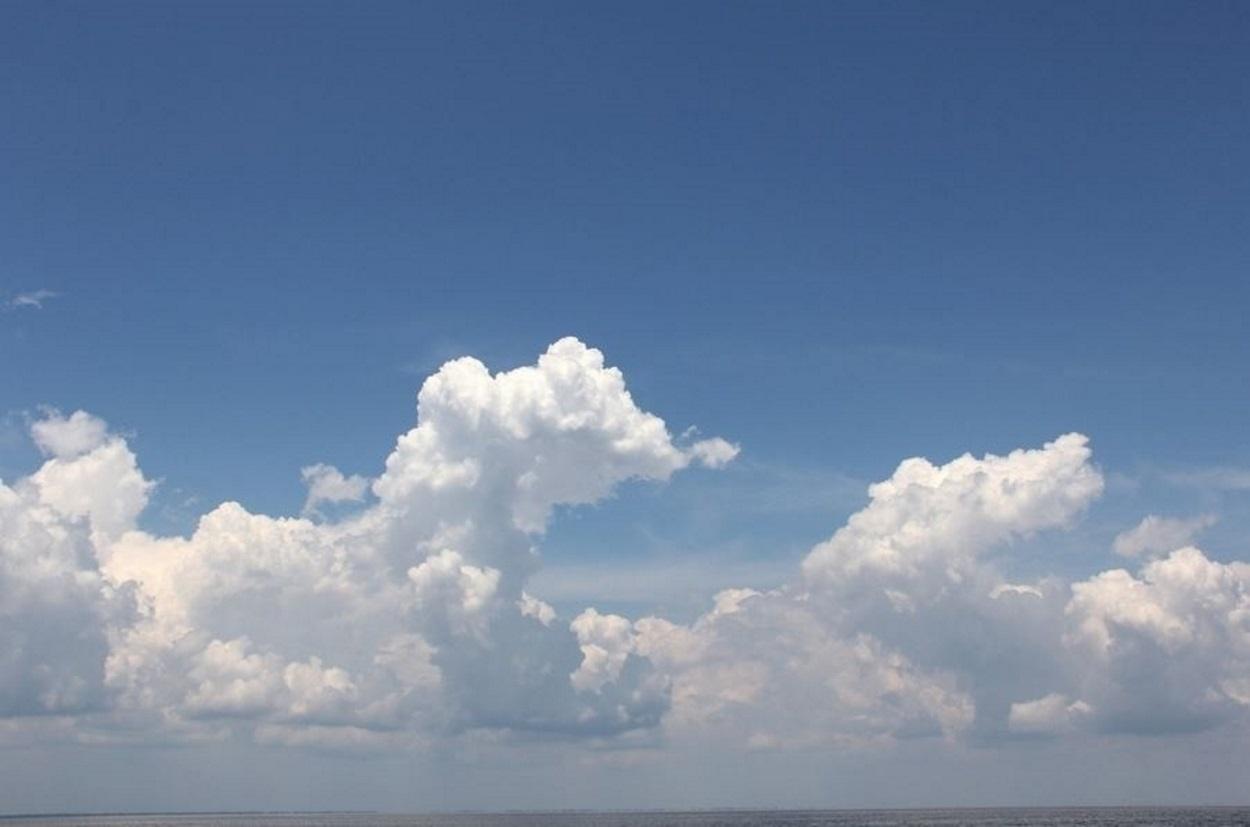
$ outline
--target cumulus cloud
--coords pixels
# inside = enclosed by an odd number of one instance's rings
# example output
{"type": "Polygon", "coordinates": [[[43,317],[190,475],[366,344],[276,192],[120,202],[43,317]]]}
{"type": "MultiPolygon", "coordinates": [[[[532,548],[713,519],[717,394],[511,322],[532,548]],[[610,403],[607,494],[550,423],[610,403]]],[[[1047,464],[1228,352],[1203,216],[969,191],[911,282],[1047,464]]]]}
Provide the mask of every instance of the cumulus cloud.
{"type": "Polygon", "coordinates": [[[918,457],[904,461],[890,479],[870,486],[868,504],[804,559],[800,580],[764,594],[742,589],[722,592],[711,612],[684,628],[655,617],[639,621],[639,647],[667,671],[674,683],[672,719],[724,725],[749,745],[773,747],[827,743],[870,743],[884,738],[957,737],[974,729],[1005,732],[1011,703],[1053,676],[1064,595],[1052,584],[1010,584],[986,557],[996,548],[1036,532],[1069,524],[1102,490],[1102,477],[1092,465],[1087,438],[1071,433],[1039,448],[977,458],[966,455],[939,466],[918,457]]]}
{"type": "Polygon", "coordinates": [[[740,452],[740,447],[720,438],[714,438],[695,442],[689,447],[689,455],[703,465],[709,468],[719,468],[723,467],[736,458],[740,452]]]}
{"type": "Polygon", "coordinates": [[[133,520],[145,504],[150,485],[142,476],[123,441],[103,438],[103,422],[78,414],[66,420],[55,414],[33,426],[35,439],[52,457],[37,473],[10,486],[0,483],[0,708],[0,715],[62,714],[100,709],[109,703],[102,670],[112,642],[110,630],[133,621],[137,609],[133,585],[111,582],[100,570],[99,548],[133,526],[133,520]]]}
{"type": "Polygon", "coordinates": [[[1069,622],[1064,641],[1074,655],[1075,682],[1081,698],[1096,710],[1096,725],[1108,730],[1152,733],[1201,729],[1247,711],[1250,700],[1250,564],[1213,562],[1198,548],[1187,547],[1145,564],[1137,575],[1122,569],[1107,571],[1072,586],[1072,597],[1065,611],[1069,622]]]}
{"type": "MultiPolygon", "coordinates": [[[[136,458],[122,438],[112,438],[77,456],[53,456],[28,481],[39,493],[40,501],[66,519],[84,521],[91,531],[108,539],[116,538],[132,528],[136,519],[147,503],[153,483],[144,478],[138,467],[136,458]]],[[[97,546],[97,555],[107,553],[108,543],[97,546]]]]}
{"type": "Polygon", "coordinates": [[[319,463],[301,468],[301,476],[308,490],[302,513],[306,515],[317,514],[318,506],[326,503],[363,502],[370,483],[365,477],[357,475],[346,476],[335,467],[323,463],[319,463]]]}
{"type": "Polygon", "coordinates": [[[1073,701],[1066,696],[1059,693],[1052,693],[1034,700],[1012,703],[1009,715],[1009,727],[1012,732],[1025,735],[1051,736],[1060,734],[1073,728],[1078,722],[1092,711],[1091,707],[1083,701],[1073,701]]]}
{"type": "MultiPolygon", "coordinates": [[[[48,459],[34,474],[0,491],[0,589],[5,660],[0,661],[0,714],[94,710],[92,738],[150,728],[176,738],[248,737],[266,742],[360,748],[411,743],[416,734],[495,730],[603,736],[656,725],[668,705],[668,686],[644,658],[621,650],[602,629],[584,641],[584,623],[559,623],[552,608],[523,589],[538,560],[534,546],[556,508],[595,502],[629,479],[662,481],[693,463],[720,466],[736,453],[721,439],[678,446],[661,419],[636,407],[619,370],[605,365],[602,354],[572,338],[554,343],[535,365],[495,374],[474,359],[453,360],[427,381],[419,393],[415,426],[401,438],[371,488],[377,502],[335,521],[265,516],[228,501],[204,515],[190,537],[157,537],[136,527],[151,490],[125,440],[87,413],[50,414],[32,425],[32,437],[48,459]]],[[[370,483],[323,464],[304,468],[309,514],[320,504],[363,500],[370,483]]]]}
{"type": "Polygon", "coordinates": [[[637,649],[658,664],[673,682],[672,728],[682,736],[704,733],[752,748],[789,748],[839,744],[866,744],[894,737],[955,735],[969,723],[973,715],[972,700],[958,689],[951,674],[921,668],[868,633],[844,634],[829,622],[827,614],[800,595],[782,591],[761,594],[741,588],[720,593],[713,608],[687,628],[659,618],[644,618],[637,623],[637,649]]]}
{"type": "Polygon", "coordinates": [[[919,457],[903,461],[890,479],[869,487],[870,502],[828,541],[815,547],[803,563],[804,578],[814,586],[844,589],[865,578],[883,578],[892,582],[916,584],[927,577],[942,581],[957,580],[969,573],[978,557],[1000,543],[1066,524],[1103,490],[1102,476],[1089,464],[1091,453],[1086,436],[1069,433],[1037,450],[1017,450],[1005,456],[988,455],[980,460],[968,454],[939,467],[919,457]]]}
{"type": "Polygon", "coordinates": [[[671,742],[692,739],[757,750],[880,744],[915,738],[979,741],[1102,732],[1162,732],[1210,727],[1243,715],[1250,702],[1250,564],[1216,562],[1194,547],[1164,548],[1190,539],[1207,522],[1148,519],[1117,542],[1141,567],[1103,572],[1080,582],[1012,577],[1008,561],[1014,543],[1072,525],[1104,488],[1087,438],[1069,433],[1039,447],[949,460],[906,459],[889,478],[868,487],[865,505],[811,550],[786,584],[769,590],[744,586],[719,591],[703,614],[686,624],[658,616],[632,618],[591,607],[563,619],[533,586],[542,536],[562,510],[602,500],[629,479],[662,482],[689,466],[721,467],[740,451],[726,440],[674,438],[661,418],[638,407],[618,370],[577,339],[562,339],[531,365],[495,373],[471,357],[448,362],[421,386],[413,427],[401,436],[372,481],[318,463],[302,470],[310,493],[302,516],[274,518],[226,501],[202,516],[190,536],[159,537],[137,527],[152,490],[127,442],[90,414],[49,412],[30,429],[46,461],[29,476],[0,487],[0,714],[15,721],[58,715],[84,740],[148,737],[188,741],[240,738],[268,744],[337,750],[410,749],[437,740],[485,733],[597,741],[658,728],[671,742]],[[323,519],[317,506],[346,501],[361,507],[323,519]]]}
{"type": "Polygon", "coordinates": [[[46,417],[33,423],[31,427],[31,436],[37,446],[45,455],[65,459],[70,459],[94,449],[105,442],[109,436],[106,422],[79,409],[67,417],[54,410],[48,412],[46,417]]]}
{"type": "Polygon", "coordinates": [[[582,663],[570,677],[570,681],[576,689],[583,691],[588,690],[598,692],[604,685],[618,677],[635,645],[633,625],[628,619],[615,615],[604,615],[592,608],[586,610],[575,618],[570,625],[578,640],[582,654],[582,663]]]}
{"type": "Polygon", "coordinates": [[[412,498],[422,495],[435,498],[460,511],[488,508],[507,514],[512,529],[528,534],[542,533],[554,506],[591,503],[608,495],[615,484],[632,478],[662,481],[696,461],[716,466],[730,460],[732,449],[722,440],[702,441],[685,450],[676,445],[661,418],[637,408],[618,369],[604,366],[603,354],[570,337],[554,343],[536,364],[493,376],[480,361],[466,357],[447,363],[423,385],[419,398],[419,425],[400,438],[373,490],[386,508],[405,509],[412,498]],[[462,494],[475,492],[471,507],[462,494]]]}
{"type": "Polygon", "coordinates": [[[1116,554],[1126,557],[1146,556],[1166,553],[1187,545],[1202,531],[1216,523],[1214,515],[1201,515],[1191,518],[1167,518],[1152,514],[1147,516],[1133,528],[1119,534],[1114,539],[1112,548],[1116,554]]]}

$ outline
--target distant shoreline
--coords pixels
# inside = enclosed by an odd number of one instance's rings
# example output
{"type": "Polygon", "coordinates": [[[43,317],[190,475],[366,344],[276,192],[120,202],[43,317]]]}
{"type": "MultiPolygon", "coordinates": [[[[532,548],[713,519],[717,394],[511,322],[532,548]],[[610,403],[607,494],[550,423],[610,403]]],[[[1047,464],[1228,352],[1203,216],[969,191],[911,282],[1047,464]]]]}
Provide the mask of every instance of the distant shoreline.
{"type": "Polygon", "coordinates": [[[1244,804],[1166,804],[958,805],[893,807],[701,807],[679,808],[601,808],[476,810],[469,809],[413,811],[357,810],[219,810],[155,811],[100,811],[25,813],[0,813],[0,821],[69,819],[172,818],[183,819],[213,817],[229,819],[249,817],[281,818],[347,816],[397,818],[589,816],[598,815],[622,816],[635,815],[646,816],[720,814],[760,815],[811,814],[872,814],[905,813],[909,814],[979,812],[984,813],[1007,812],[1152,811],[1180,812],[1197,811],[1250,811],[1250,803],[1244,804]]]}

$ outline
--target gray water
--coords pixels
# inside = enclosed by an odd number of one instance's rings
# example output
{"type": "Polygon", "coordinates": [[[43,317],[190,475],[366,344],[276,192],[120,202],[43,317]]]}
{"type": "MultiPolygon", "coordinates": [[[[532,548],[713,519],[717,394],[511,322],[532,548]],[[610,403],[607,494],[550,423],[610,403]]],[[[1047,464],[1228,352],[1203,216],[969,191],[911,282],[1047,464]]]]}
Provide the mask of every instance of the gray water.
{"type": "Polygon", "coordinates": [[[592,812],[408,815],[299,813],[279,814],[109,815],[25,817],[0,817],[0,827],[161,827],[245,827],[253,824],[262,827],[1068,827],[1219,827],[1227,825],[1250,825],[1250,807],[1240,808],[1109,808],[752,811],[596,813],[592,812]]]}

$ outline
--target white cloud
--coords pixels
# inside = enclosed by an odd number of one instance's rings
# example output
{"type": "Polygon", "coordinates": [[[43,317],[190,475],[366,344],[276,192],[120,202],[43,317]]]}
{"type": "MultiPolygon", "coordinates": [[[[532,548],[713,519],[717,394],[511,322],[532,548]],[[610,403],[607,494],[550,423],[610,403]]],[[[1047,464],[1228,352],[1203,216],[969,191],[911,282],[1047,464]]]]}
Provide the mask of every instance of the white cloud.
{"type": "MultiPolygon", "coordinates": [[[[47,461],[28,481],[39,491],[40,501],[67,519],[85,519],[93,532],[98,532],[108,538],[116,538],[133,527],[136,519],[147,503],[153,483],[145,479],[138,467],[136,458],[123,439],[113,438],[87,452],[69,459],[55,457],[47,461]]],[[[97,547],[97,553],[104,555],[109,547],[105,544],[97,547]]]]}
{"type": "Polygon", "coordinates": [[[591,607],[574,618],[570,625],[579,642],[583,658],[581,665],[570,677],[572,685],[580,691],[598,691],[606,684],[619,676],[629,655],[634,651],[634,636],[632,623],[627,619],[617,615],[601,614],[591,607]]]}
{"type": "MultiPolygon", "coordinates": [[[[636,407],[618,370],[605,366],[601,353],[568,338],[554,344],[536,365],[493,375],[474,359],[451,362],[421,388],[415,428],[401,437],[373,489],[379,501],[337,521],[267,517],[227,501],[203,516],[191,537],[161,538],[135,529],[151,489],[124,440],[88,414],[51,415],[32,426],[32,436],[49,458],[37,472],[0,492],[0,591],[6,611],[0,624],[6,655],[0,662],[0,712],[98,710],[90,737],[148,729],[176,738],[218,738],[231,733],[268,742],[359,748],[411,743],[422,734],[488,730],[603,736],[657,724],[668,703],[666,685],[643,658],[612,649],[603,666],[588,665],[580,636],[523,587],[538,560],[532,546],[557,506],[595,502],[628,478],[663,480],[693,462],[721,465],[734,453],[713,439],[685,449],[676,445],[662,420],[636,407]],[[595,671],[593,692],[573,677],[595,671]]],[[[321,503],[364,499],[365,481],[322,465],[305,468],[311,510],[321,503]]]]}
{"type": "Polygon", "coordinates": [[[359,475],[344,476],[336,467],[321,463],[301,468],[301,477],[308,488],[308,492],[302,512],[305,516],[317,514],[317,507],[324,503],[362,502],[369,487],[369,480],[359,475]]]}
{"type": "Polygon", "coordinates": [[[673,681],[673,708],[669,723],[676,737],[698,737],[700,733],[752,748],[787,748],[839,744],[869,744],[884,739],[922,735],[955,735],[970,723],[973,713],[971,698],[959,691],[951,675],[922,669],[868,634],[841,635],[814,604],[787,592],[756,594],[744,589],[720,594],[713,609],[687,628],[654,617],[637,622],[637,650],[653,660],[673,681]]]}
{"type": "Polygon", "coordinates": [[[1126,557],[1133,557],[1163,554],[1187,545],[1204,529],[1214,525],[1216,518],[1212,515],[1201,515],[1191,518],[1170,518],[1149,514],[1135,527],[1119,534],[1114,539],[1112,548],[1116,554],[1126,557]]]}
{"type": "Polygon", "coordinates": [[[41,289],[33,291],[18,293],[8,300],[7,305],[11,308],[18,309],[25,308],[42,309],[45,302],[58,297],[60,293],[45,289],[41,289]]]}
{"type": "Polygon", "coordinates": [[[1045,596],[1041,589],[1036,586],[1021,584],[1002,583],[992,588],[989,594],[991,598],[996,599],[1005,595],[1026,595],[1041,599],[1045,596]]]}
{"type": "Polygon", "coordinates": [[[1059,693],[1052,693],[1034,700],[1011,704],[1008,722],[1010,730],[1015,733],[1027,735],[1056,735],[1072,729],[1081,719],[1093,712],[1089,705],[1081,701],[1073,701],[1066,696],[1059,693]]]}
{"type": "MultiPolygon", "coordinates": [[[[69,441],[73,450],[49,460],[38,473],[11,486],[0,485],[0,715],[60,714],[104,708],[109,702],[103,667],[111,646],[110,629],[133,620],[136,607],[132,587],[109,581],[100,571],[100,548],[133,525],[133,518],[143,506],[149,488],[121,441],[86,444],[69,441]]],[[[55,442],[63,433],[52,427],[41,431],[55,442]]]]}
{"type": "MultiPolygon", "coordinates": [[[[637,407],[620,372],[576,339],[563,339],[530,366],[493,374],[474,359],[455,359],[423,384],[413,428],[399,437],[366,504],[334,520],[265,516],[228,501],[204,514],[190,537],[158,537],[136,528],[151,489],[126,441],[88,413],[50,414],[30,428],[47,461],[34,473],[0,489],[0,716],[19,721],[0,730],[10,738],[30,715],[69,715],[83,740],[148,737],[187,741],[244,738],[267,744],[347,750],[409,749],[441,739],[535,735],[602,742],[657,728],[668,743],[713,743],[741,750],[872,745],[924,737],[985,741],[1096,730],[1137,732],[1194,729],[1236,719],[1250,704],[1250,564],[1213,562],[1195,547],[1070,585],[1056,578],[1010,579],[1004,570],[1013,542],[1070,525],[1104,488],[1085,436],[1071,433],[1037,448],[938,463],[908,458],[781,586],[721,589],[706,612],[688,624],[660,617],[629,618],[590,608],[562,621],[537,587],[538,542],[563,508],[599,501],[628,479],[662,481],[695,463],[717,468],[737,456],[738,446],[713,438],[682,447],[660,418],[637,407]]],[[[365,501],[367,481],[318,464],[304,469],[310,515],[320,503],[365,501]]],[[[1146,556],[1202,526],[1155,519],[1122,536],[1124,548],[1146,556]]],[[[697,565],[687,570],[710,591],[724,581],[697,565]]]]}
{"type": "Polygon", "coordinates": [[[542,532],[554,506],[592,503],[608,495],[616,483],[635,478],[661,481],[696,460],[720,465],[732,458],[727,443],[710,439],[684,451],[676,445],[661,419],[636,407],[619,369],[604,366],[603,354],[570,337],[553,344],[536,364],[493,375],[480,361],[466,357],[447,363],[423,385],[418,402],[418,426],[402,436],[372,489],[386,507],[402,508],[415,497],[427,497],[463,512],[472,496],[472,509],[489,508],[507,513],[512,527],[529,535],[542,532]]]}
{"type": "Polygon", "coordinates": [[[715,438],[694,442],[689,449],[689,454],[700,463],[709,468],[719,468],[723,467],[736,458],[740,452],[740,446],[731,443],[723,439],[715,438]]]}
{"type": "Polygon", "coordinates": [[[523,616],[534,618],[545,626],[549,626],[556,620],[556,612],[550,605],[526,592],[522,592],[521,598],[517,602],[517,607],[523,616]]]}
{"type": "Polygon", "coordinates": [[[1099,727],[1138,732],[1163,732],[1204,728],[1250,710],[1250,564],[1213,562],[1197,548],[1187,547],[1145,564],[1137,576],[1122,569],[1107,571],[1072,586],[1072,599],[1065,610],[1070,624],[1064,640],[1072,654],[1073,677],[1081,698],[1097,710],[1099,727]]]}
{"type": "Polygon", "coordinates": [[[871,743],[884,739],[942,735],[953,738],[969,730],[979,713],[988,716],[981,728],[1005,730],[1012,696],[1032,690],[1059,646],[1063,595],[1047,584],[1009,584],[985,558],[990,550],[1045,529],[1065,526],[1102,491],[1102,477],[1090,464],[1090,450],[1084,436],[1070,433],[1038,449],[978,459],[966,455],[939,466],[922,459],[907,459],[890,479],[869,487],[869,504],[805,558],[800,581],[766,593],[735,589],[720,594],[712,611],[686,628],[653,617],[638,622],[638,649],[656,661],[673,681],[673,721],[736,731],[738,740],[758,746],[800,746],[818,743],[871,743]]]}
{"type": "Polygon", "coordinates": [[[45,455],[63,459],[70,459],[94,449],[106,441],[108,428],[104,421],[79,409],[66,418],[56,411],[52,411],[44,418],[33,423],[31,427],[31,436],[38,447],[45,455]]]}
{"type": "Polygon", "coordinates": [[[489,611],[495,608],[495,598],[498,592],[501,573],[498,569],[468,565],[459,553],[451,550],[444,550],[407,571],[412,585],[414,604],[424,611],[432,610],[438,614],[437,622],[460,634],[471,632],[480,635],[485,635],[489,611]]]}
{"type": "Polygon", "coordinates": [[[978,556],[1003,542],[1066,524],[1103,490],[1102,476],[1089,465],[1090,451],[1086,436],[1068,433],[1038,450],[1017,450],[1004,457],[989,455],[979,460],[968,454],[939,467],[919,457],[903,461],[890,479],[869,487],[870,502],[828,541],[815,547],[802,566],[806,581],[816,587],[843,589],[862,579],[883,578],[894,582],[915,584],[930,576],[942,581],[958,580],[972,570],[978,556]]]}

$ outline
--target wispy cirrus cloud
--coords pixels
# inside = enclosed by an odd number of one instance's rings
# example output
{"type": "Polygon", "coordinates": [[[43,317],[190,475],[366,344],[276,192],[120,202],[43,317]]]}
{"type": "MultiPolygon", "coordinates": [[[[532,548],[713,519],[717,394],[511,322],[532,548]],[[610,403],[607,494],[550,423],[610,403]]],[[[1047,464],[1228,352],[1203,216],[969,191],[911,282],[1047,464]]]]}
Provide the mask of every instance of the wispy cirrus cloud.
{"type": "Polygon", "coordinates": [[[1162,473],[1162,478],[1168,482],[1179,485],[1230,491],[1250,490],[1250,468],[1227,466],[1215,466],[1181,471],[1173,471],[1162,473]]]}
{"type": "Polygon", "coordinates": [[[45,303],[61,296],[58,292],[46,289],[40,289],[32,291],[17,293],[5,301],[4,307],[8,309],[21,309],[26,308],[43,309],[45,303]]]}

